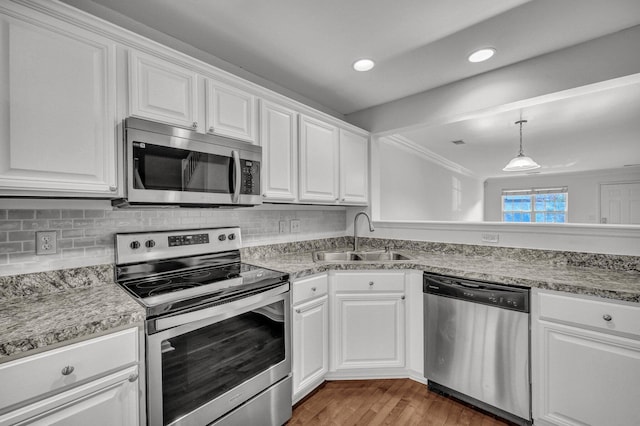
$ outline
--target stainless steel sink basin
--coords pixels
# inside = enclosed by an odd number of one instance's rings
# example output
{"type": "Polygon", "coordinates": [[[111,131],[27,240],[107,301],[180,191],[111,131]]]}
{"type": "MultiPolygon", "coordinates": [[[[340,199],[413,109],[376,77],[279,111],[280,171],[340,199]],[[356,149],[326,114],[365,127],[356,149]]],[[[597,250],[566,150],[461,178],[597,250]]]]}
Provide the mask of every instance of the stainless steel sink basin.
{"type": "Polygon", "coordinates": [[[352,251],[346,251],[342,252],[313,252],[313,261],[344,262],[382,261],[399,261],[410,260],[413,258],[400,253],[392,251],[360,251],[356,252],[352,251]]]}

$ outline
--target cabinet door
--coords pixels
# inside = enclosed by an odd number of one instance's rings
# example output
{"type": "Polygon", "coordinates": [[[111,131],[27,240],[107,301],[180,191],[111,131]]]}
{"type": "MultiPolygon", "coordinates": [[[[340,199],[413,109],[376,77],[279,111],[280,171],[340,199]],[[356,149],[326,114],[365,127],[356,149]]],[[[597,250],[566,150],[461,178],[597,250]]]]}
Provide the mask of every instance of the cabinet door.
{"type": "Polygon", "coordinates": [[[51,425],[78,426],[93,425],[98,426],[129,425],[134,426],[139,424],[139,392],[137,376],[137,367],[132,367],[106,377],[90,382],[86,384],[0,416],[0,426],[11,425],[18,423],[22,425],[51,425]]]}
{"type": "Polygon", "coordinates": [[[640,347],[639,341],[604,334],[562,325],[539,321],[538,343],[539,347],[539,358],[538,377],[533,377],[534,389],[534,415],[536,423],[566,425],[600,425],[619,426],[640,424],[640,347]]]}
{"type": "Polygon", "coordinates": [[[195,72],[183,67],[158,58],[135,51],[131,51],[129,59],[129,77],[130,81],[129,90],[130,115],[196,130],[198,129],[197,116],[198,103],[197,76],[195,72]]]}
{"type": "Polygon", "coordinates": [[[261,123],[261,135],[260,139],[263,150],[263,188],[265,200],[286,201],[295,201],[297,194],[297,140],[298,142],[296,112],[287,108],[262,100],[260,117],[261,123]]]}
{"type": "Polygon", "coordinates": [[[342,129],[340,131],[340,202],[346,204],[367,204],[368,200],[368,138],[346,130],[342,129]]]}
{"type": "MultiPolygon", "coordinates": [[[[0,100],[0,195],[29,195],[52,196],[78,195],[86,197],[115,195],[116,187],[115,92],[115,46],[111,41],[54,19],[29,11],[30,17],[23,21],[4,15],[0,7],[0,100]]],[[[20,7],[7,3],[6,8],[20,7]]]]}
{"type": "Polygon", "coordinates": [[[333,347],[336,369],[359,369],[393,367],[404,367],[404,295],[400,293],[337,293],[335,298],[336,304],[334,313],[335,331],[333,338],[333,347]]]}
{"type": "Polygon", "coordinates": [[[237,88],[230,86],[208,79],[207,84],[206,110],[207,124],[207,132],[255,143],[257,122],[256,111],[256,101],[254,96],[237,88]]]}
{"type": "Polygon", "coordinates": [[[324,296],[294,307],[293,322],[293,361],[292,365],[293,377],[293,400],[299,399],[321,383],[328,369],[328,296],[324,296]]]}
{"type": "Polygon", "coordinates": [[[334,126],[312,118],[301,115],[300,121],[300,201],[336,203],[338,199],[338,184],[339,138],[338,129],[334,126]]]}

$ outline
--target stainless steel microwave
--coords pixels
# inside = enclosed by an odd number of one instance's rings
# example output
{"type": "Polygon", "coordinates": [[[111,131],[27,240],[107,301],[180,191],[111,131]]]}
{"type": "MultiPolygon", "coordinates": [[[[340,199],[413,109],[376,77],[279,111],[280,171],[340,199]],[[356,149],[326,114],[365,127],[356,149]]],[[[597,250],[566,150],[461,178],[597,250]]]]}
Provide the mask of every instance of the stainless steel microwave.
{"type": "Polygon", "coordinates": [[[138,205],[170,205],[203,207],[212,206],[248,206],[261,204],[261,172],[262,148],[252,144],[214,135],[197,133],[192,131],[142,119],[128,118],[125,122],[125,174],[126,198],[112,201],[113,205],[118,207],[138,205]]]}

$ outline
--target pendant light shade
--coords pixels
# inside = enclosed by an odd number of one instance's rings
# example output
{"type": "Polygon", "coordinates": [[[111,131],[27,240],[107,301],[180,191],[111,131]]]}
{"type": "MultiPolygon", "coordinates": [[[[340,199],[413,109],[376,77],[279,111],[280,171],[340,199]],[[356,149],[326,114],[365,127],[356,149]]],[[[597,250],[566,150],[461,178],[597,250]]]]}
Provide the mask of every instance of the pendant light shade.
{"type": "Polygon", "coordinates": [[[520,147],[519,154],[508,163],[502,170],[508,172],[521,171],[525,171],[537,169],[541,167],[540,165],[535,162],[532,158],[524,155],[522,141],[522,124],[527,122],[527,120],[520,120],[515,122],[515,124],[519,124],[520,128],[520,147]]]}

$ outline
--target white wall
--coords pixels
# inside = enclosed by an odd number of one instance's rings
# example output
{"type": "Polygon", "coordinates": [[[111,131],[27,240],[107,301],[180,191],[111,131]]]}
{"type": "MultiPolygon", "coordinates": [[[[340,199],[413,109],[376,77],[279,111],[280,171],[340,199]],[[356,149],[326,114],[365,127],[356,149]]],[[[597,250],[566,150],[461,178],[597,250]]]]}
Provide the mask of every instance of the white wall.
{"type": "Polygon", "coordinates": [[[640,181],[640,167],[633,168],[599,170],[587,172],[580,172],[544,175],[530,175],[494,178],[487,179],[485,183],[484,216],[486,221],[501,221],[501,194],[503,189],[526,189],[534,187],[547,187],[568,186],[568,223],[599,223],[600,183],[614,183],[636,181],[640,181]]]}
{"type": "Polygon", "coordinates": [[[375,142],[377,146],[372,157],[372,172],[375,176],[372,192],[375,205],[374,219],[386,221],[401,220],[466,221],[481,221],[483,214],[483,183],[478,179],[449,169],[426,158],[418,152],[405,147],[385,138],[375,142]]]}

